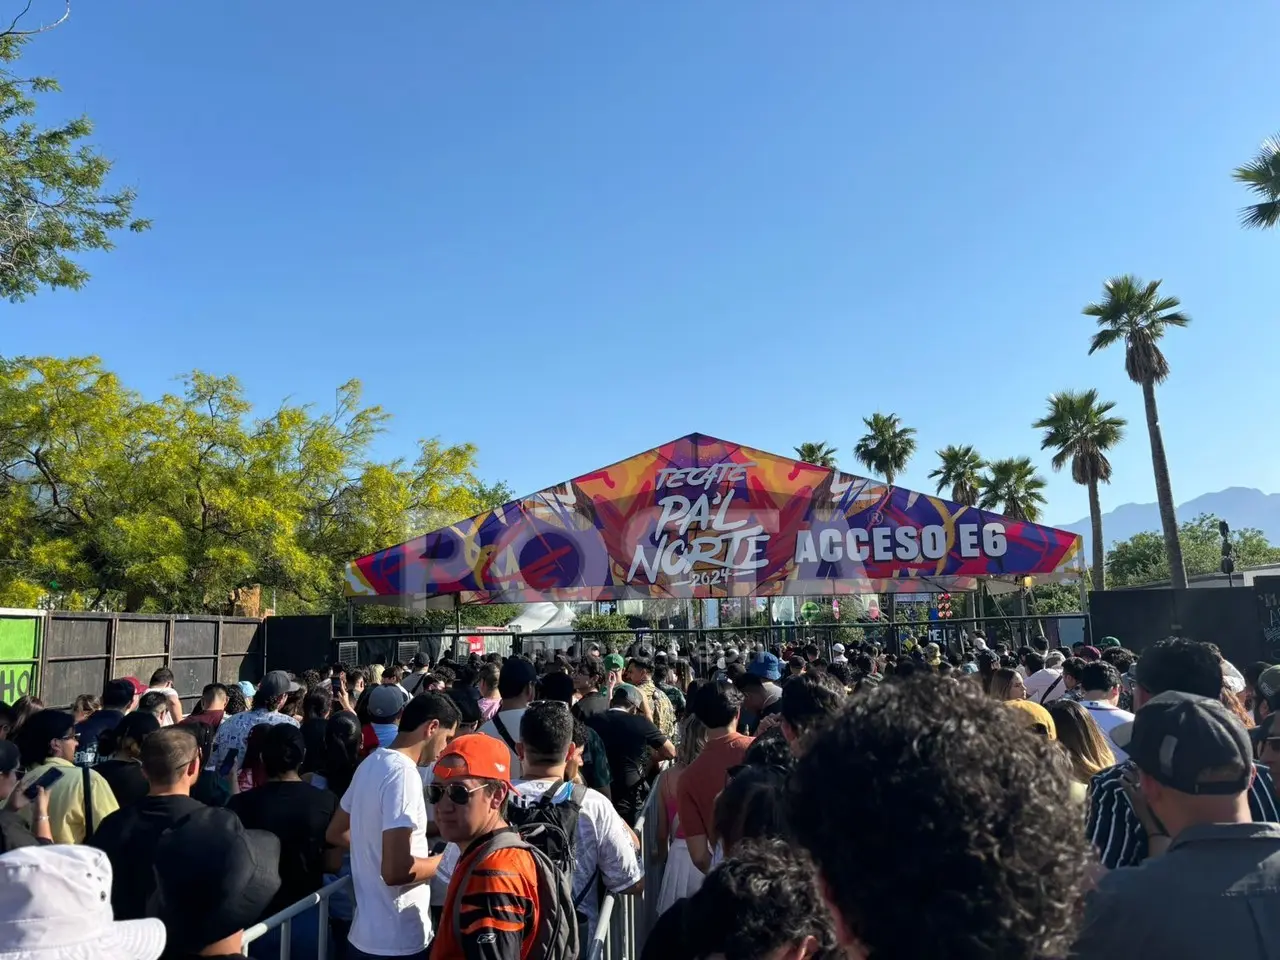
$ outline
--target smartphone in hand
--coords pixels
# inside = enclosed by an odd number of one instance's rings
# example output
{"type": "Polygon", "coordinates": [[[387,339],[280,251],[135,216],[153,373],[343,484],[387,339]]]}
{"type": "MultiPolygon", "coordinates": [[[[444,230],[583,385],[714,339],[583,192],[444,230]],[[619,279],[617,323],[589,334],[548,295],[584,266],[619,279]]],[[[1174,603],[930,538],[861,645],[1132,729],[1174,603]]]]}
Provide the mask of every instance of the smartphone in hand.
{"type": "Polygon", "coordinates": [[[24,796],[29,800],[33,801],[37,798],[39,789],[43,788],[47,790],[54,783],[62,777],[62,770],[55,767],[48,770],[24,790],[24,796]]]}

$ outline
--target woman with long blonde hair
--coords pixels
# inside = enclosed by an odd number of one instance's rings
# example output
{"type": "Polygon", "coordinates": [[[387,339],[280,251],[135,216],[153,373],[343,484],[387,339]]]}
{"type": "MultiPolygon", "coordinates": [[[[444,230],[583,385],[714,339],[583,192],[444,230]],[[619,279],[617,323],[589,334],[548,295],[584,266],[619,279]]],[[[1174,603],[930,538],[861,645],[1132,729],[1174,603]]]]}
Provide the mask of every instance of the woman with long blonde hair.
{"type": "Polygon", "coordinates": [[[1077,702],[1060,698],[1050,702],[1046,707],[1054,721],[1058,741],[1063,748],[1070,763],[1073,778],[1077,784],[1087,785],[1093,776],[1115,765],[1116,758],[1105,736],[1088,711],[1077,702]]]}
{"type": "Polygon", "coordinates": [[[677,755],[674,764],[663,773],[659,782],[659,801],[656,812],[659,817],[655,857],[667,858],[657,904],[657,911],[659,915],[677,901],[694,893],[701,885],[704,876],[693,863],[679,822],[677,805],[678,787],[681,776],[700,754],[707,741],[707,727],[692,714],[679,723],[677,755]]]}

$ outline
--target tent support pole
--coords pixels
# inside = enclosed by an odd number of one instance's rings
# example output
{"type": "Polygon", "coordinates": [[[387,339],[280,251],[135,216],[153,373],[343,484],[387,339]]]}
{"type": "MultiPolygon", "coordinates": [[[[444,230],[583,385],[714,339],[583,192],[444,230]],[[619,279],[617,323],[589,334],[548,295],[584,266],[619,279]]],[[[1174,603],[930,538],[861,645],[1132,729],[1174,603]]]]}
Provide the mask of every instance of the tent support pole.
{"type": "Polygon", "coordinates": [[[346,605],[347,621],[347,636],[349,637],[354,635],[354,605],[352,601],[348,600],[346,605]]]}
{"type": "Polygon", "coordinates": [[[454,658],[459,656],[461,632],[461,611],[460,594],[453,594],[454,606],[454,624],[455,628],[454,647],[454,658]]]}

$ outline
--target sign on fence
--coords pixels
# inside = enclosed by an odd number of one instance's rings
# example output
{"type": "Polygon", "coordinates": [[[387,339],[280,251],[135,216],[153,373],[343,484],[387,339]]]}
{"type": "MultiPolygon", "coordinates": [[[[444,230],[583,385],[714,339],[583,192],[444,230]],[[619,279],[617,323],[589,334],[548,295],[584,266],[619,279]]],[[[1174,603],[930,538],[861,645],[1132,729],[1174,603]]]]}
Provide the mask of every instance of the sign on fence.
{"type": "Polygon", "coordinates": [[[40,618],[36,616],[26,617],[5,617],[0,617],[0,701],[11,704],[21,696],[35,694],[37,689],[40,635],[40,618]]]}

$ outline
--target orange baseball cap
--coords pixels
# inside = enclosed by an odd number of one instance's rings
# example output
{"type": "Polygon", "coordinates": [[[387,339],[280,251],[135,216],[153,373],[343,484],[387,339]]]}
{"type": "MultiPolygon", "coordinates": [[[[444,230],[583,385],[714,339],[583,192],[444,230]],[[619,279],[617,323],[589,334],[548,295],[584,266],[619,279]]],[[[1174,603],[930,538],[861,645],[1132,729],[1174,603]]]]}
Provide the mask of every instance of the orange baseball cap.
{"type": "Polygon", "coordinates": [[[456,737],[439,756],[433,769],[434,777],[437,781],[463,777],[474,777],[510,783],[510,753],[502,741],[484,734],[477,733],[456,737]],[[446,762],[453,757],[461,757],[465,763],[460,765],[455,761],[446,762]]]}

